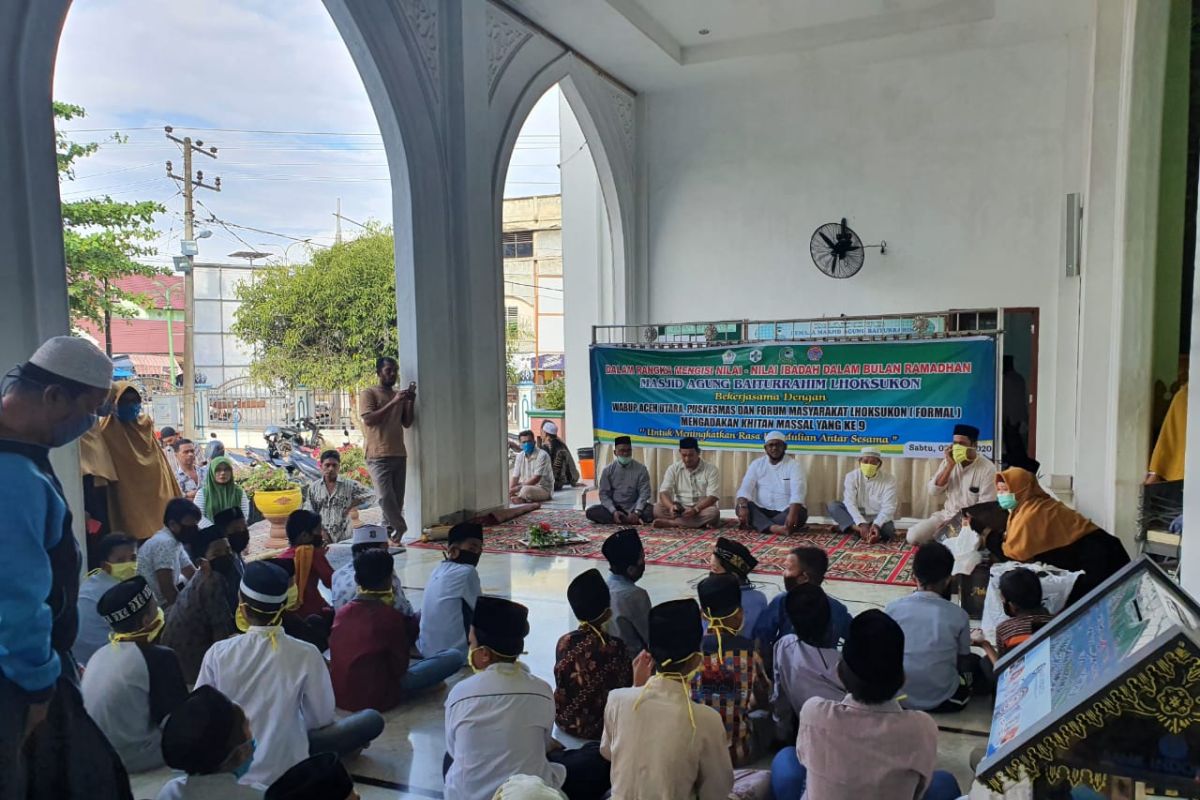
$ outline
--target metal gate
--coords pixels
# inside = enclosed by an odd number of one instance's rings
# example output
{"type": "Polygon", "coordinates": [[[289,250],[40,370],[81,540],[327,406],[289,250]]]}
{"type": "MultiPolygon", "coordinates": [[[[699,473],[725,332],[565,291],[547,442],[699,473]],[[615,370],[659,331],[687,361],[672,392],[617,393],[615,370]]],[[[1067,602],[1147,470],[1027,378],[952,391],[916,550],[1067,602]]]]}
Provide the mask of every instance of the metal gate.
{"type": "Polygon", "coordinates": [[[274,389],[254,383],[250,378],[234,378],[205,392],[204,417],[207,427],[235,427],[260,430],[272,425],[284,424],[293,415],[291,393],[282,388],[274,389]]]}

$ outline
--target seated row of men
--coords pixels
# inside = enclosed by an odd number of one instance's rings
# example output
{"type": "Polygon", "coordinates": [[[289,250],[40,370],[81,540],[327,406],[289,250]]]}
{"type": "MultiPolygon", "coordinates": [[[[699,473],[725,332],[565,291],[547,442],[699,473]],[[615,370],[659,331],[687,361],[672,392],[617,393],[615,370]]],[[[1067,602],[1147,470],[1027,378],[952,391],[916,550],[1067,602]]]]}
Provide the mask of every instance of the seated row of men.
{"type": "MultiPolygon", "coordinates": [[[[696,438],[684,436],[679,443],[679,459],[668,467],[653,499],[648,469],[633,458],[632,439],[626,435],[614,439],[614,461],[603,470],[598,483],[600,502],[586,509],[587,518],[596,524],[649,525],[660,528],[699,528],[720,525],[720,473],[718,467],[702,458],[696,438]]],[[[781,431],[767,432],[764,441],[765,454],[751,462],[737,491],[736,514],[741,528],[779,535],[792,534],[804,529],[810,514],[806,505],[807,477],[801,461],[787,454],[787,438],[781,431]]],[[[995,498],[995,465],[977,452],[979,430],[970,425],[957,425],[942,464],[927,486],[931,497],[943,498],[943,509],[909,529],[908,540],[914,545],[933,540],[950,526],[961,525],[963,509],[995,498]]],[[[839,531],[856,534],[869,543],[892,540],[898,504],[896,477],[883,470],[882,454],[876,447],[863,447],[856,468],[844,476],[842,500],[829,503],[826,511],[839,531]]],[[[513,480],[522,464],[519,456],[513,480]]]]}

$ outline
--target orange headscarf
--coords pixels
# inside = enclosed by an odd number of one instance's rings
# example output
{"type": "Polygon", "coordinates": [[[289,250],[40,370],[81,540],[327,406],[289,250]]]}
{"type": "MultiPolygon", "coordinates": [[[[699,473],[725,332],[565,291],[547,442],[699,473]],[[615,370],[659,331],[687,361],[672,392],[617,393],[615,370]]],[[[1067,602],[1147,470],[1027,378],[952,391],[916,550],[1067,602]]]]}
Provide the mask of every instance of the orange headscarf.
{"type": "MultiPolygon", "coordinates": [[[[145,414],[132,423],[121,423],[114,413],[100,421],[93,431],[104,448],[115,472],[115,480],[110,479],[107,492],[110,528],[144,541],[161,528],[165,505],[172,498],[182,496],[182,492],[161,448],[155,439],[153,420],[145,414]]],[[[129,388],[137,389],[130,381],[121,381],[114,384],[114,397],[117,401],[129,388]]]]}
{"type": "Polygon", "coordinates": [[[1018,506],[1010,513],[1003,548],[1004,555],[1016,561],[1031,561],[1041,554],[1073,543],[1098,528],[1095,523],[1048,495],[1039,485],[1035,475],[1023,469],[1013,467],[998,473],[1017,498],[1018,506]]]}

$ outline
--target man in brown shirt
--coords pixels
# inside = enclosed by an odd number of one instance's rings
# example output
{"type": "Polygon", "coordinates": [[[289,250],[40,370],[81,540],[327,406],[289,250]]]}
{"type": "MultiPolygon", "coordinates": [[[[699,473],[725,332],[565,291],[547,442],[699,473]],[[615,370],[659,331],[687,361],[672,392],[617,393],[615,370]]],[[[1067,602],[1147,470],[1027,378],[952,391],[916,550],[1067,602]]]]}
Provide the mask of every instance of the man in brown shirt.
{"type": "Polygon", "coordinates": [[[408,389],[398,392],[394,389],[398,376],[398,364],[395,359],[385,356],[377,359],[376,369],[380,384],[361,391],[359,398],[359,409],[364,426],[366,460],[379,500],[385,523],[394,530],[394,538],[398,539],[408,530],[403,515],[407,453],[404,441],[404,429],[412,426],[417,383],[410,383],[408,389]]]}

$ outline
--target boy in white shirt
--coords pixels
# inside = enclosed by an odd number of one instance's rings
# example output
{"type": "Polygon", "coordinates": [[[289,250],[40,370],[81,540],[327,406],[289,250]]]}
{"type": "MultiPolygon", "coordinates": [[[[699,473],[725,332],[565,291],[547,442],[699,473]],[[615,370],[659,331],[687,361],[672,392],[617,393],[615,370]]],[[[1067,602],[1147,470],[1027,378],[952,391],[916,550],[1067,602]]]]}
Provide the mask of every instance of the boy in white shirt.
{"type": "Polygon", "coordinates": [[[828,514],[834,521],[834,530],[844,534],[855,533],[868,544],[891,541],[895,534],[894,520],[898,505],[898,501],[895,478],[889,473],[881,471],[882,459],[880,451],[873,447],[864,447],[860,452],[857,468],[845,476],[843,484],[843,500],[828,503],[828,514]]]}

